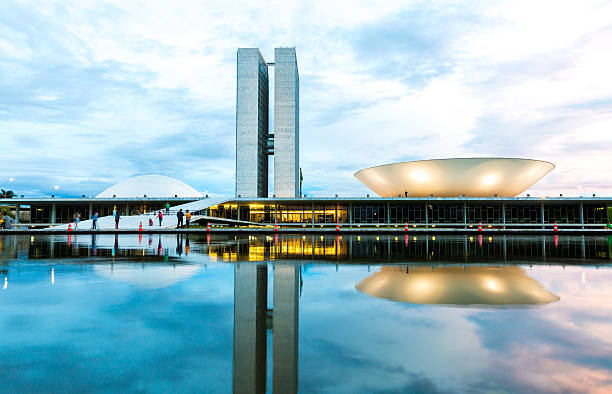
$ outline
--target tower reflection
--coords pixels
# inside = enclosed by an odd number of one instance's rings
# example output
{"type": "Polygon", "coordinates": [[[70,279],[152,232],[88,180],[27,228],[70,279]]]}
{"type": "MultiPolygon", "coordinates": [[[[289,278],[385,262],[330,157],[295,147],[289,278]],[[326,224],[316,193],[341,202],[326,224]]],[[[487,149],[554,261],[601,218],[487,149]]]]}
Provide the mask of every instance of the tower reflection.
{"type": "Polygon", "coordinates": [[[272,329],[273,345],[273,384],[272,388],[274,393],[288,393],[297,392],[298,378],[299,293],[300,269],[299,265],[278,263],[273,266],[273,309],[267,308],[268,289],[268,265],[248,264],[235,264],[234,269],[234,338],[233,361],[233,392],[238,393],[266,393],[267,351],[267,330],[272,329]]]}

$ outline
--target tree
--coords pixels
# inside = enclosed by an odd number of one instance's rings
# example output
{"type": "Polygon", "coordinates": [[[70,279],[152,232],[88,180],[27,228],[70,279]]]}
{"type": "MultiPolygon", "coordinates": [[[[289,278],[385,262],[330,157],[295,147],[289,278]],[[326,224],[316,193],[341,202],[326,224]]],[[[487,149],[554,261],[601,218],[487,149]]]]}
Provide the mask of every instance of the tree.
{"type": "Polygon", "coordinates": [[[16,194],[12,191],[10,190],[0,189],[0,198],[12,198],[16,196],[16,194]]]}

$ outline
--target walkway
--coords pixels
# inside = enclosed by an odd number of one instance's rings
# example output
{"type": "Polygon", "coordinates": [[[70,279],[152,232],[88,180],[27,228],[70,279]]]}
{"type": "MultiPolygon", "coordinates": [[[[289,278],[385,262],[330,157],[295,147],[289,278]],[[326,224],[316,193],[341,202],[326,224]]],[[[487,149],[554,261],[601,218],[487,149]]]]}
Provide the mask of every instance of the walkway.
{"type": "MultiPolygon", "coordinates": [[[[154,230],[176,228],[178,220],[176,213],[181,208],[185,213],[188,209],[193,215],[191,221],[193,223],[198,220],[205,219],[211,222],[218,223],[238,225],[255,225],[255,223],[226,219],[221,219],[203,215],[199,213],[212,206],[220,204],[230,200],[227,198],[208,198],[171,207],[170,214],[166,215],[164,210],[164,215],[161,226],[158,220],[155,216],[155,212],[151,212],[146,214],[126,216],[122,216],[119,225],[119,229],[128,230],[134,230],[138,229],[141,223],[144,230],[154,230]],[[149,227],[149,218],[153,219],[154,225],[149,227]]],[[[99,217],[97,224],[100,230],[108,230],[115,229],[115,223],[113,215],[99,217]]],[[[92,220],[81,220],[76,229],[74,222],[71,229],[88,230],[92,228],[92,220]]],[[[44,230],[68,230],[68,224],[61,224],[44,230]]]]}

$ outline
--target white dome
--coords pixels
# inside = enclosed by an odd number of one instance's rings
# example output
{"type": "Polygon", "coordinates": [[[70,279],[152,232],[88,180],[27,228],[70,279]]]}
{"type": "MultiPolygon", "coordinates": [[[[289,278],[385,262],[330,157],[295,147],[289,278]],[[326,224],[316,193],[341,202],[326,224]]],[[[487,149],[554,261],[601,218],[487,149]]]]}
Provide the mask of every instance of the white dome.
{"type": "Polygon", "coordinates": [[[111,198],[114,196],[118,198],[131,198],[147,196],[148,197],[157,197],[161,198],[168,197],[201,197],[202,194],[190,186],[178,180],[167,176],[159,175],[143,175],[130,178],[120,182],[108,188],[96,196],[96,198],[111,198]]]}

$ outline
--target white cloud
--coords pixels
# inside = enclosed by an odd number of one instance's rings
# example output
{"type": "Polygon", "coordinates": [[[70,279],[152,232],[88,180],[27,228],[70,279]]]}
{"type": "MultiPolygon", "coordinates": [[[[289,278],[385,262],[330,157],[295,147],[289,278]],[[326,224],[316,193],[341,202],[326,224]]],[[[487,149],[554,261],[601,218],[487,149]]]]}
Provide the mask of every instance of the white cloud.
{"type": "MultiPolygon", "coordinates": [[[[85,174],[105,172],[104,179],[117,180],[156,166],[203,189],[226,194],[233,191],[233,158],[235,87],[235,51],[238,46],[259,46],[267,59],[272,60],[274,46],[296,45],[301,78],[301,158],[306,189],[322,194],[362,194],[367,191],[351,176],[353,172],[366,166],[404,159],[489,155],[541,158],[555,162],[558,168],[530,192],[535,193],[611,193],[612,163],[607,156],[611,145],[612,81],[608,76],[612,61],[608,47],[612,33],[612,5],[602,2],[445,2],[439,3],[391,1],[375,5],[367,1],[318,2],[176,2],[92,2],[49,4],[6,2],[0,8],[0,81],[0,124],[9,153],[0,159],[0,165],[12,174],[45,177],[75,177],[86,194],[98,192],[99,180],[85,174]],[[144,158],[126,155],[125,147],[145,147],[144,158]],[[213,143],[222,157],[213,158],[205,151],[213,143]],[[32,153],[49,165],[23,159],[32,153]],[[102,158],[102,162],[87,163],[90,157],[102,158]],[[150,162],[152,157],[161,157],[163,164],[150,162]]],[[[15,184],[15,189],[36,190],[35,184],[15,184]]]]}

